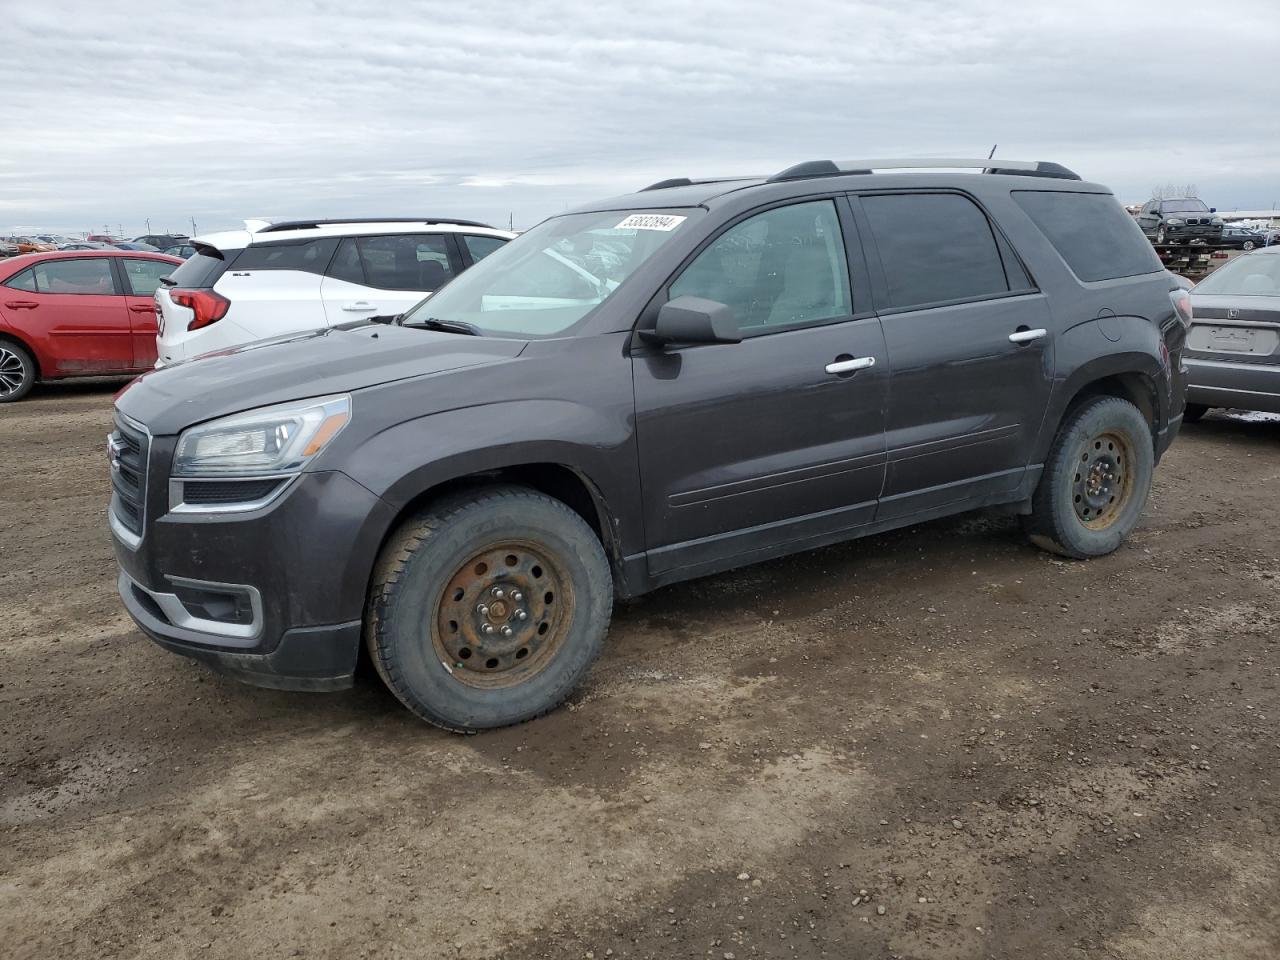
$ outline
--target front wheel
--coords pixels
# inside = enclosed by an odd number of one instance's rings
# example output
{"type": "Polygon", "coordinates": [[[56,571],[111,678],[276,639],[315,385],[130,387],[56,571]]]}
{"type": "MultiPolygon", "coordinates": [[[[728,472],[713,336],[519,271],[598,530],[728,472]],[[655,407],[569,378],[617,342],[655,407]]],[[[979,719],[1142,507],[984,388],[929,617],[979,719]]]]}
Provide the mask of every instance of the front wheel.
{"type": "Polygon", "coordinates": [[[1166,239],[1166,233],[1164,227],[1157,228],[1155,239],[1155,243],[1160,244],[1164,244],[1166,239]]]}
{"type": "Polygon", "coordinates": [[[1060,427],[1032,501],[1032,513],[1024,522],[1032,542],[1049,551],[1079,559],[1101,556],[1113,552],[1137,525],[1149,493],[1154,467],[1154,451],[1150,426],[1135,405],[1118,397],[1100,397],[1087,402],[1072,412],[1060,427]]]}
{"type": "Polygon", "coordinates": [[[1255,245],[1254,241],[1250,240],[1246,240],[1242,245],[1242,249],[1245,251],[1250,251],[1255,249],[1255,245]]]}
{"type": "Polygon", "coordinates": [[[405,523],[388,541],[373,576],[365,625],[365,641],[380,676],[401,702],[422,719],[454,731],[470,732],[524,722],[551,710],[567,698],[600,652],[611,614],[613,587],[609,564],[599,539],[589,525],[564,503],[527,488],[503,486],[478,489],[440,501],[405,523]]]}

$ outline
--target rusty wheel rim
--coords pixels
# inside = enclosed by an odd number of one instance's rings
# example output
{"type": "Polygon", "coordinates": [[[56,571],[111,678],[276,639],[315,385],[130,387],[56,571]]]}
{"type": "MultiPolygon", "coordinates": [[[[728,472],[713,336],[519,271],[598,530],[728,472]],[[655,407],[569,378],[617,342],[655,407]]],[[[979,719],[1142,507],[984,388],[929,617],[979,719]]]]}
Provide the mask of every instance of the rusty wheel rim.
{"type": "Polygon", "coordinates": [[[1089,530],[1103,530],[1109,528],[1119,516],[1128,502],[1133,490],[1132,467],[1134,459],[1129,439],[1117,433],[1105,432],[1090,439],[1083,447],[1076,465],[1073,484],[1073,504],[1078,520],[1089,530]]]}
{"type": "Polygon", "coordinates": [[[527,541],[501,541],[478,552],[457,568],[440,593],[431,637],[438,657],[456,680],[469,686],[487,688],[510,687],[533,678],[553,660],[564,643],[572,619],[575,595],[560,566],[543,548],[527,541]]]}

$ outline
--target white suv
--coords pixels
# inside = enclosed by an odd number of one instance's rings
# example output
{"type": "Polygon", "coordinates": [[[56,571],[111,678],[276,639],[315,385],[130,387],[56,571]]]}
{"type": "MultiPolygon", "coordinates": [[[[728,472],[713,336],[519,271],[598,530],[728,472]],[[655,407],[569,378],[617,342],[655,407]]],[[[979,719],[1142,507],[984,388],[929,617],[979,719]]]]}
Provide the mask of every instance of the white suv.
{"type": "Polygon", "coordinates": [[[384,219],[331,221],[246,222],[246,230],[211,234],[190,241],[196,252],[163,281],[155,295],[158,316],[157,367],[261,339],[404,312],[458,274],[514,237],[513,233],[462,220],[384,219]]]}

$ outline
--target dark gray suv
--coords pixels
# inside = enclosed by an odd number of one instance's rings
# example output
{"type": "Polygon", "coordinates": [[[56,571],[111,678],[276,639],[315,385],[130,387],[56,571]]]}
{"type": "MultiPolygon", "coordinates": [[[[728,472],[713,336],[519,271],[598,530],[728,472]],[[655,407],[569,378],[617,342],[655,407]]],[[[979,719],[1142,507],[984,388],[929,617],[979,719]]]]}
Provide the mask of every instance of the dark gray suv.
{"type": "Polygon", "coordinates": [[[110,447],[113,489],[110,516],[126,609],[155,642],[265,686],[323,691],[350,685],[362,642],[387,686],[420,718],[466,732],[531,719],[563,701],[601,650],[615,597],[630,597],[673,582],[975,508],[1000,505],[1022,514],[1033,541],[1076,559],[1112,552],[1140,519],[1156,463],[1181,425],[1188,301],[1112,194],[1055,164],[949,160],[803,163],[766,179],[670,181],[552,218],[503,247],[391,324],[362,322],[269,341],[144,375],[119,395],[110,447]],[[974,168],[976,173],[906,172],[911,168],[974,168]]]}

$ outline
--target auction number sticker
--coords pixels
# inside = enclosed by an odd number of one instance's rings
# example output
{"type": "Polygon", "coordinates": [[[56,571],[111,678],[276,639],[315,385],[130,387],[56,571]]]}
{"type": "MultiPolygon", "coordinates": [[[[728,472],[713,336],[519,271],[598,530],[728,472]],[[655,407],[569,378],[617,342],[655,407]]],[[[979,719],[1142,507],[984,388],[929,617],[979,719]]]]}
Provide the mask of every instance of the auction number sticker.
{"type": "Polygon", "coordinates": [[[614,229],[652,230],[661,231],[669,231],[673,230],[686,220],[685,216],[658,214],[632,214],[619,223],[614,229]]]}

